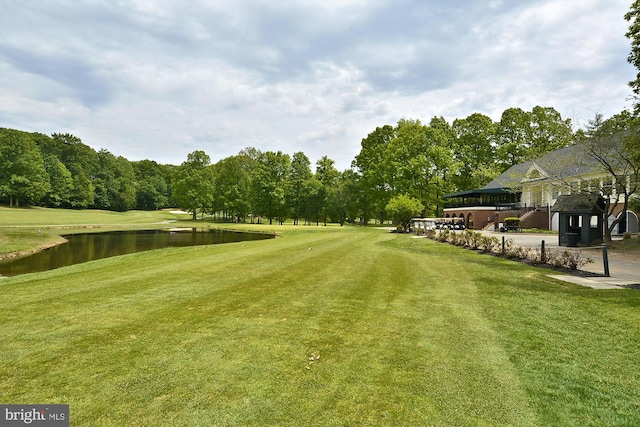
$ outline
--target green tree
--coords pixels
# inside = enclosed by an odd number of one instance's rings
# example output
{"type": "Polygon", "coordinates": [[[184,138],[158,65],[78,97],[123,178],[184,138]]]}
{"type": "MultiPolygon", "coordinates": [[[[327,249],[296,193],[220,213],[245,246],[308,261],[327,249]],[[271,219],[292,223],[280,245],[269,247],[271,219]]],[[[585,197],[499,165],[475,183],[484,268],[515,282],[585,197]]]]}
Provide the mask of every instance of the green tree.
{"type": "Polygon", "coordinates": [[[215,187],[215,197],[214,204],[216,208],[222,211],[226,218],[234,218],[237,222],[246,217],[249,212],[250,204],[249,197],[251,172],[256,161],[246,155],[240,154],[223,159],[214,165],[215,187]]]}
{"type": "Polygon", "coordinates": [[[73,178],[71,173],[66,167],[56,156],[49,154],[44,157],[44,166],[49,177],[50,185],[49,190],[45,197],[46,205],[52,207],[58,207],[68,205],[70,202],[73,189],[73,178]]]}
{"type": "Polygon", "coordinates": [[[309,158],[302,152],[297,152],[293,154],[287,188],[287,203],[296,226],[300,217],[305,215],[304,214],[308,189],[306,187],[307,182],[312,176],[309,158]]]}
{"type": "Polygon", "coordinates": [[[483,186],[499,175],[500,171],[496,163],[494,144],[495,123],[488,116],[478,113],[474,113],[466,118],[453,120],[452,130],[455,136],[454,150],[453,154],[457,173],[450,178],[455,185],[455,191],[461,191],[475,189],[483,186]]]}
{"type": "Polygon", "coordinates": [[[166,181],[159,176],[153,176],[137,182],[136,195],[136,208],[144,210],[154,210],[161,209],[168,206],[167,187],[166,181]]]}
{"type": "Polygon", "coordinates": [[[336,185],[329,195],[330,199],[329,204],[331,217],[336,218],[341,226],[346,222],[355,220],[359,213],[360,187],[358,180],[358,175],[352,169],[348,169],[339,174],[336,185]]]}
{"type": "Polygon", "coordinates": [[[503,112],[500,122],[496,126],[496,139],[497,149],[496,153],[500,167],[500,172],[502,172],[510,167],[525,161],[528,156],[528,150],[531,144],[532,137],[531,120],[531,114],[519,108],[509,108],[503,112]]]}
{"type": "Polygon", "coordinates": [[[183,209],[192,214],[193,220],[197,220],[197,212],[199,211],[204,213],[211,204],[213,200],[213,178],[212,171],[210,167],[210,157],[203,151],[197,150],[187,155],[187,160],[175,169],[172,181],[172,190],[173,198],[179,205],[183,209]]]}
{"type": "Polygon", "coordinates": [[[70,134],[62,134],[54,133],[52,136],[54,150],[60,153],[59,158],[72,175],[73,185],[73,189],[69,203],[69,207],[78,208],[86,208],[94,205],[94,187],[90,178],[95,175],[95,169],[98,162],[98,157],[96,152],[90,147],[82,143],[81,139],[70,134]]]}
{"type": "Polygon", "coordinates": [[[272,224],[273,218],[278,218],[282,221],[286,216],[287,212],[286,195],[286,186],[289,179],[291,164],[289,155],[279,152],[268,151],[258,155],[251,179],[251,197],[253,214],[269,218],[269,223],[272,224]]]}
{"type": "Polygon", "coordinates": [[[326,189],[315,174],[305,182],[305,208],[304,212],[307,224],[314,222],[318,225],[320,220],[323,216],[323,212],[325,208],[325,204],[327,197],[326,189]]]}
{"type": "Polygon", "coordinates": [[[101,209],[124,211],[134,208],[136,204],[135,174],[131,163],[125,158],[120,156],[118,157],[103,149],[98,152],[96,169],[93,181],[95,192],[94,206],[101,209]]]}
{"type": "Polygon", "coordinates": [[[384,209],[390,197],[390,188],[387,179],[386,156],[387,148],[390,143],[395,137],[395,128],[389,125],[385,125],[382,127],[378,127],[365,138],[361,142],[361,150],[352,163],[352,167],[356,169],[360,177],[358,181],[360,185],[360,216],[363,223],[367,224],[370,218],[377,214],[382,220],[384,216],[384,209]]]}
{"type": "Polygon", "coordinates": [[[167,165],[161,165],[154,161],[150,160],[144,160],[131,163],[134,171],[136,184],[136,206],[138,209],[147,210],[161,209],[169,206],[171,174],[171,168],[167,165]]]}
{"type": "Polygon", "coordinates": [[[411,224],[411,219],[417,216],[424,210],[424,206],[416,199],[403,194],[396,196],[390,200],[386,207],[388,213],[393,220],[394,224],[398,224],[404,231],[408,230],[411,224]]]}
{"type": "Polygon", "coordinates": [[[8,199],[10,205],[31,204],[40,202],[50,189],[49,178],[45,168],[44,161],[38,147],[28,133],[15,130],[0,128],[0,197],[8,199]]]}
{"type": "Polygon", "coordinates": [[[325,155],[316,162],[316,170],[315,177],[321,184],[323,188],[323,199],[321,202],[322,206],[323,220],[326,226],[328,215],[338,219],[339,217],[338,211],[332,204],[338,201],[338,196],[336,193],[339,189],[338,183],[339,185],[340,172],[334,167],[335,161],[325,155]]]}
{"type": "Polygon", "coordinates": [[[575,141],[570,119],[563,119],[560,114],[554,108],[535,106],[530,114],[531,122],[531,143],[525,156],[527,160],[539,158],[552,151],[567,147],[575,141]]]}
{"type": "Polygon", "coordinates": [[[631,50],[627,58],[628,62],[634,66],[637,71],[635,79],[629,82],[629,85],[633,91],[635,100],[634,105],[636,114],[640,114],[640,31],[640,21],[638,18],[640,15],[640,0],[634,0],[629,11],[625,15],[625,19],[630,23],[626,37],[630,39],[631,43],[631,50]]]}
{"type": "Polygon", "coordinates": [[[406,194],[419,200],[429,214],[436,215],[440,212],[442,205],[442,196],[449,188],[450,184],[447,177],[452,167],[452,158],[453,132],[450,125],[442,118],[433,118],[428,126],[422,125],[419,120],[400,120],[396,128],[396,136],[388,145],[386,155],[387,180],[393,194],[406,194]]]}

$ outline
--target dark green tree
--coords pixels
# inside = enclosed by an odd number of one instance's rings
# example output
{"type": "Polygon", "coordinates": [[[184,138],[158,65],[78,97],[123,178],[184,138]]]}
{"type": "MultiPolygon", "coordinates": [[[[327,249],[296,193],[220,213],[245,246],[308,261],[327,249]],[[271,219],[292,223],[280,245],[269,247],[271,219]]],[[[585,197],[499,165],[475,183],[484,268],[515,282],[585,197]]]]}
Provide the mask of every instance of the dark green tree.
{"type": "Polygon", "coordinates": [[[40,202],[50,189],[49,179],[40,150],[28,133],[15,130],[0,128],[0,198],[8,200],[10,205],[31,204],[40,202]]]}
{"type": "Polygon", "coordinates": [[[531,114],[519,108],[509,108],[503,112],[500,122],[496,126],[496,136],[495,140],[497,145],[496,153],[501,172],[514,165],[524,162],[528,156],[528,150],[531,144],[532,139],[531,118],[531,114]]]}
{"type": "Polygon", "coordinates": [[[323,188],[322,212],[323,216],[323,220],[326,226],[328,215],[334,218],[339,218],[340,216],[336,208],[332,204],[338,201],[336,192],[339,191],[338,184],[339,184],[340,172],[334,167],[335,161],[325,155],[316,162],[316,170],[315,177],[321,184],[323,188]]]}
{"type": "Polygon", "coordinates": [[[150,160],[141,160],[143,161],[132,162],[136,183],[136,205],[137,209],[148,210],[161,209],[169,206],[171,174],[171,167],[167,165],[161,165],[154,161],[150,160]]]}
{"type": "Polygon", "coordinates": [[[302,152],[297,152],[293,154],[291,162],[291,170],[289,175],[289,179],[287,187],[287,203],[296,226],[300,217],[304,215],[306,202],[305,198],[309,190],[306,186],[308,180],[312,178],[312,174],[308,157],[302,152]]]}
{"type": "Polygon", "coordinates": [[[495,124],[488,116],[478,113],[474,113],[466,118],[454,120],[452,128],[456,140],[453,146],[456,173],[450,176],[451,181],[455,184],[455,191],[462,191],[480,188],[499,175],[500,171],[496,163],[494,143],[495,124]]]}
{"type": "Polygon", "coordinates": [[[66,167],[55,155],[49,154],[44,157],[44,162],[45,168],[49,177],[50,185],[49,190],[44,199],[47,206],[52,207],[69,206],[73,190],[73,178],[71,173],[66,167]]]}
{"type": "Polygon", "coordinates": [[[98,152],[98,160],[95,174],[93,178],[93,182],[95,193],[94,206],[100,209],[124,211],[134,208],[136,204],[135,174],[131,164],[126,158],[119,156],[118,158],[108,151],[103,149],[98,152]]]}
{"type": "Polygon", "coordinates": [[[98,158],[97,153],[90,147],[82,143],[81,139],[70,134],[60,134],[54,133],[52,136],[54,143],[55,150],[59,150],[60,154],[59,158],[72,175],[73,183],[73,189],[68,207],[77,208],[86,208],[94,205],[94,188],[90,178],[95,175],[98,158]]]}

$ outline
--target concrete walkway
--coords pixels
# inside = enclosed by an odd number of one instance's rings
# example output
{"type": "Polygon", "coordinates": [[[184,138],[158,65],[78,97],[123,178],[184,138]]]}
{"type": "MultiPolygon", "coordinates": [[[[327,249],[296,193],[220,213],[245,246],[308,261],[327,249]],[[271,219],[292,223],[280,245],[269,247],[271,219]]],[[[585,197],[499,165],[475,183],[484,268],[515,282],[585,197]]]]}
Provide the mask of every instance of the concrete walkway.
{"type": "Polygon", "coordinates": [[[599,276],[584,277],[569,275],[548,275],[552,278],[598,289],[621,289],[625,286],[632,285],[640,285],[640,259],[629,256],[608,252],[609,268],[610,277],[604,277],[604,266],[602,246],[582,248],[569,248],[565,246],[559,247],[558,236],[546,234],[506,233],[482,231],[483,235],[501,238],[502,236],[513,241],[515,245],[540,248],[544,239],[546,249],[567,249],[573,251],[580,251],[595,262],[582,266],[581,270],[599,276]]]}

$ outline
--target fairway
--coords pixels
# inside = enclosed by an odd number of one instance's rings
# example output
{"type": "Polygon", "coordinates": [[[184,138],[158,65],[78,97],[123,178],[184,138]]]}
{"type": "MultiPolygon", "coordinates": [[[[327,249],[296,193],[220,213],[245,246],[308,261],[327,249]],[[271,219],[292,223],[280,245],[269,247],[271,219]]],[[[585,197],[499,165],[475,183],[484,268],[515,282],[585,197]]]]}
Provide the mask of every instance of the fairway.
{"type": "Polygon", "coordinates": [[[284,426],[553,425],[640,425],[640,292],[631,290],[597,291],[548,279],[544,270],[407,235],[390,234],[381,229],[353,227],[240,226],[249,230],[275,230],[280,236],[273,240],[152,251],[0,280],[0,403],[69,403],[72,426],[284,426]]]}

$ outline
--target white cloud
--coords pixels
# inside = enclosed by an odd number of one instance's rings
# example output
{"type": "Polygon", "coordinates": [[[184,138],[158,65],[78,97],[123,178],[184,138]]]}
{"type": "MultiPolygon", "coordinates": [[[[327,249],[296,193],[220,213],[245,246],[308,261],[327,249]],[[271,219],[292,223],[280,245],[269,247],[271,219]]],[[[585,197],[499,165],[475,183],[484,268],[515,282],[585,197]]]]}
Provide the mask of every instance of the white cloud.
{"type": "Polygon", "coordinates": [[[182,2],[151,0],[96,2],[6,2],[0,24],[0,126],[47,133],[72,132],[86,143],[134,160],[146,158],[179,165],[190,151],[202,149],[215,160],[234,154],[246,146],[289,153],[304,151],[313,162],[325,155],[335,159],[339,168],[346,168],[359,151],[361,139],[378,126],[393,124],[402,117],[428,121],[435,115],[451,120],[479,112],[498,120],[501,112],[510,107],[552,106],[579,125],[598,111],[608,117],[627,106],[628,83],[635,71],[625,62],[629,48],[623,16],[629,6],[627,0],[566,2],[551,1],[481,2],[466,0],[452,2],[408,0],[292,1],[288,2],[239,0],[182,2]]]}

